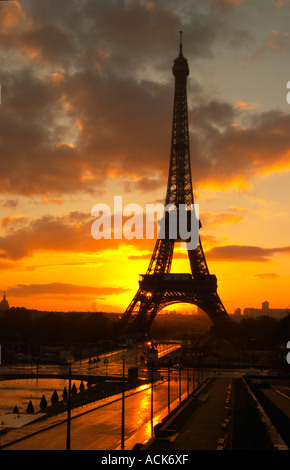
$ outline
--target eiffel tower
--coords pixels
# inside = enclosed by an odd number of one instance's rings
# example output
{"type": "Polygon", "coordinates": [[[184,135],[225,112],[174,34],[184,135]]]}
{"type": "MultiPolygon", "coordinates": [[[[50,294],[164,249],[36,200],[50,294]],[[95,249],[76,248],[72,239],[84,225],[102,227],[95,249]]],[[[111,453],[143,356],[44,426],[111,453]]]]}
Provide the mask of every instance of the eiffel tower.
{"type": "MultiPolygon", "coordinates": [[[[197,248],[187,250],[191,269],[191,273],[174,274],[170,273],[174,250],[175,242],[180,241],[179,237],[174,238],[166,236],[157,240],[146,274],[141,276],[137,292],[119,321],[119,332],[135,338],[149,336],[152,323],[156,315],[165,307],[174,303],[190,303],[199,307],[206,313],[213,323],[219,324],[230,319],[217,293],[217,280],[215,275],[210,274],[199,236],[197,248]]],[[[180,33],[179,56],[175,59],[172,70],[175,80],[174,104],[170,162],[165,206],[173,204],[177,207],[182,204],[191,209],[194,203],[191,174],[187,100],[187,78],[189,74],[188,60],[183,56],[182,31],[180,33]]]]}

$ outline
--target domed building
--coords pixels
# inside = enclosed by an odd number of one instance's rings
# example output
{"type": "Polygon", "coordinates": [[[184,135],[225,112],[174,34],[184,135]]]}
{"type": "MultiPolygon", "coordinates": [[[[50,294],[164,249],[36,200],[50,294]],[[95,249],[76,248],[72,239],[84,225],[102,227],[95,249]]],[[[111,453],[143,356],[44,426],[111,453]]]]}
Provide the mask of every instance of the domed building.
{"type": "Polygon", "coordinates": [[[0,303],[0,311],[4,311],[9,310],[9,305],[7,300],[6,297],[5,293],[4,292],[3,298],[0,303]]]}

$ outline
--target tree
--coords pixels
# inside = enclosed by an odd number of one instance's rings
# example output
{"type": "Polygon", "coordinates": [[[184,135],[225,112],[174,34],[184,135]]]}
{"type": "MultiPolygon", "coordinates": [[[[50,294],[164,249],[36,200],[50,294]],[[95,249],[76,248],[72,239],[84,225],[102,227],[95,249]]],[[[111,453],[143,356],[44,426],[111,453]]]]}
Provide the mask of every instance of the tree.
{"type": "Polygon", "coordinates": [[[47,407],[47,401],[44,394],[43,393],[40,404],[40,408],[43,409],[47,407]]]}
{"type": "Polygon", "coordinates": [[[56,390],[54,390],[54,391],[51,398],[51,402],[54,403],[58,402],[59,400],[59,398],[56,390]]]}
{"type": "Polygon", "coordinates": [[[29,413],[34,413],[34,407],[31,400],[30,400],[27,407],[26,412],[29,413]]]}

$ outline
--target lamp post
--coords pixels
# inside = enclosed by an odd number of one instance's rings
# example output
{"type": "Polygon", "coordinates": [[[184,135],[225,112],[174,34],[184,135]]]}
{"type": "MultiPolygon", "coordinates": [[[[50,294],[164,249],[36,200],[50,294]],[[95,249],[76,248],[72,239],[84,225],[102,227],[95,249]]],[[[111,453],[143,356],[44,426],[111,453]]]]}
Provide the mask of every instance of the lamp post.
{"type": "Polygon", "coordinates": [[[192,373],[193,389],[193,393],[195,389],[195,371],[194,354],[192,357],[192,373]]]}
{"type": "Polygon", "coordinates": [[[67,435],[66,446],[66,450],[70,450],[70,446],[71,428],[71,362],[69,362],[69,385],[68,396],[67,415],[67,435]]]}
{"type": "Polygon", "coordinates": [[[153,369],[154,361],[153,357],[150,358],[151,374],[151,437],[153,437],[153,384],[154,380],[153,369]]]}
{"type": "Polygon", "coordinates": [[[203,364],[202,360],[203,362],[203,357],[204,353],[202,353],[204,352],[200,353],[200,361],[201,377],[201,382],[203,382],[203,364]]]}
{"type": "Polygon", "coordinates": [[[251,338],[252,352],[252,367],[255,367],[255,350],[256,342],[256,338],[251,338]]]}
{"type": "Polygon", "coordinates": [[[197,365],[197,386],[199,385],[200,381],[200,362],[199,353],[197,353],[196,355],[197,363],[196,361],[197,365]]]}
{"type": "Polygon", "coordinates": [[[126,357],[123,353],[122,358],[123,367],[122,370],[122,408],[121,427],[121,450],[124,450],[124,446],[125,428],[125,361],[126,357]]]}
{"type": "Polygon", "coordinates": [[[181,366],[179,363],[179,400],[181,403],[181,366]]]}
{"type": "Polygon", "coordinates": [[[168,364],[168,413],[170,413],[170,364],[168,364]]]}
{"type": "Polygon", "coordinates": [[[106,377],[107,375],[108,364],[108,360],[106,357],[103,362],[106,368],[106,377]]]}

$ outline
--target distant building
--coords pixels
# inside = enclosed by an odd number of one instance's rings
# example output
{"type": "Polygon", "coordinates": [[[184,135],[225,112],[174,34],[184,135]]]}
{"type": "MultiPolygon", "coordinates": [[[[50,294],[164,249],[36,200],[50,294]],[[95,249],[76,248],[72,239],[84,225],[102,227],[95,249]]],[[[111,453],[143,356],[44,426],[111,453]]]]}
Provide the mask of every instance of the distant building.
{"type": "Polygon", "coordinates": [[[241,308],[237,308],[236,310],[235,308],[234,315],[237,316],[241,316],[242,312],[241,314],[241,308]]]}
{"type": "Polygon", "coordinates": [[[266,301],[262,303],[262,310],[264,311],[268,311],[269,309],[269,303],[270,302],[266,301]]]}
{"type": "Polygon", "coordinates": [[[269,303],[270,302],[266,301],[262,303],[262,307],[261,309],[253,308],[245,308],[243,312],[245,318],[246,317],[255,317],[262,316],[264,315],[273,317],[278,319],[282,318],[286,316],[290,313],[290,309],[273,309],[269,307],[269,303]]]}
{"type": "Polygon", "coordinates": [[[4,311],[9,310],[9,305],[7,300],[6,297],[5,293],[4,293],[2,301],[0,303],[0,311],[4,311]]]}

